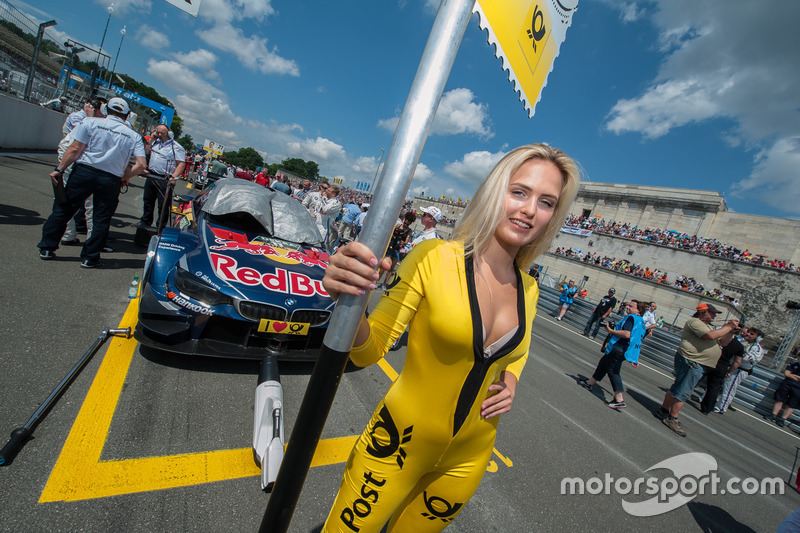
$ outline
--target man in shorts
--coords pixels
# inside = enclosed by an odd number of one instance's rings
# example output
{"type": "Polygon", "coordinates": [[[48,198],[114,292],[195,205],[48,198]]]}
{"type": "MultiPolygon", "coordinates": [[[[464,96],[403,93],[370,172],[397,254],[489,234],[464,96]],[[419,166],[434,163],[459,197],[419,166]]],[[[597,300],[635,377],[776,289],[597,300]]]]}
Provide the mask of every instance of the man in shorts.
{"type": "Polygon", "coordinates": [[[793,412],[795,408],[800,407],[800,362],[793,362],[788,364],[784,373],[785,377],[776,390],[774,394],[775,403],[770,415],[764,416],[768,420],[773,420],[781,427],[785,426],[787,419],[793,412]],[[778,416],[782,408],[783,410],[783,416],[778,416]]]}
{"type": "Polygon", "coordinates": [[[681,336],[681,342],[674,358],[675,363],[674,372],[676,377],[674,383],[666,393],[663,403],[654,414],[658,418],[671,430],[684,438],[686,434],[678,419],[680,410],[691,395],[698,383],[706,373],[714,369],[721,355],[720,343],[727,345],[738,327],[738,320],[732,319],[716,330],[710,325],[720,311],[710,304],[702,303],[697,306],[695,314],[685,323],[681,336]]]}

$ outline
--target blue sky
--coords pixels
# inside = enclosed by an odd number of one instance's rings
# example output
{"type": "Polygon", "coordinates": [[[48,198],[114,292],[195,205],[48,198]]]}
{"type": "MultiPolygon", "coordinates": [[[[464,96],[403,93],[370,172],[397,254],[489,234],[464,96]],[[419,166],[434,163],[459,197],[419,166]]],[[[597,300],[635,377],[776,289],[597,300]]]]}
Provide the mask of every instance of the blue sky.
{"type": "MultiPolygon", "coordinates": [[[[733,0],[670,0],[630,2],[606,0],[581,0],[532,120],[526,113],[473,15],[460,49],[412,185],[412,192],[468,198],[495,162],[514,146],[541,141],[563,149],[580,163],[589,181],[704,189],[722,192],[730,210],[757,215],[800,218],[800,35],[795,26],[800,17],[800,2],[733,0]]],[[[152,86],[173,102],[194,140],[212,139],[231,149],[252,145],[272,164],[290,156],[315,160],[324,176],[345,178],[345,185],[372,180],[383,148],[387,150],[435,15],[437,0],[330,1],[308,0],[203,0],[197,20],[161,0],[116,0],[103,51],[116,55],[123,24],[127,31],[116,69],[152,86]]],[[[47,33],[63,41],[67,37],[98,48],[106,22],[108,1],[28,0],[11,3],[38,21],[54,19],[59,23],[47,33]]]]}

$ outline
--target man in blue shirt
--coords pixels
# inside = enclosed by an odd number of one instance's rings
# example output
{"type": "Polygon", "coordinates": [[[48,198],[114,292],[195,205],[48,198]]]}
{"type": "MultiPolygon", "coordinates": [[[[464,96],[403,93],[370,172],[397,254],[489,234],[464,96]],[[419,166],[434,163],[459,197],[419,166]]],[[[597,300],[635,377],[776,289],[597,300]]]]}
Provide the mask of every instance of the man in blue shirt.
{"type": "Polygon", "coordinates": [[[351,240],[354,236],[353,231],[358,215],[361,213],[361,209],[356,203],[348,203],[343,206],[342,213],[342,219],[339,226],[339,239],[351,240]]]}
{"type": "Polygon", "coordinates": [[[287,195],[291,195],[292,191],[290,186],[285,182],[289,180],[284,177],[280,177],[276,176],[273,180],[271,186],[272,189],[283,193],[287,195]]]}

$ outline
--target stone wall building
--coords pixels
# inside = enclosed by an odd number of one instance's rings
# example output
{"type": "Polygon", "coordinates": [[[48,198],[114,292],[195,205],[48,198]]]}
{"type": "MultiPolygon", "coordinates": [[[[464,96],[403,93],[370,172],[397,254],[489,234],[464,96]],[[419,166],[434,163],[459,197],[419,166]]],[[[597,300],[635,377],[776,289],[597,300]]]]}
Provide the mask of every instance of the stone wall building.
{"type": "MultiPolygon", "coordinates": [[[[560,232],[548,253],[538,259],[538,264],[558,278],[571,278],[587,287],[590,299],[598,299],[613,285],[621,298],[628,291],[631,297],[659,302],[659,313],[670,323],[677,317],[676,325],[681,326],[701,300],[712,301],[732,316],[739,316],[746,304],[748,311],[748,322],[763,328],[772,339],[777,339],[788,330],[794,311],[785,310],[786,300],[800,300],[800,274],[621,237],[595,233],[588,238],[560,232]],[[720,288],[724,293],[739,298],[740,306],[736,307],[689,292],[555,255],[556,247],[579,248],[585,252],[626,260],[666,272],[671,283],[680,275],[693,277],[709,289],[720,288]]],[[[730,212],[721,194],[711,191],[589,182],[583,182],[571,211],[576,216],[599,217],[608,222],[626,223],[641,228],[665,229],[716,240],[772,258],[779,258],[788,263],[800,264],[800,221],[730,212]]],[[[458,219],[464,207],[427,199],[415,198],[414,209],[435,204],[449,218],[458,219]]],[[[443,238],[448,237],[453,228],[439,224],[437,229],[443,238]]]]}
{"type": "Polygon", "coordinates": [[[687,189],[589,182],[581,183],[580,190],[572,209],[574,215],[588,217],[600,217],[605,220],[634,225],[641,229],[649,227],[667,229],[704,238],[712,238],[752,252],[783,260],[787,263],[800,264],[800,221],[744,214],[728,211],[723,196],[716,192],[687,189]]]}

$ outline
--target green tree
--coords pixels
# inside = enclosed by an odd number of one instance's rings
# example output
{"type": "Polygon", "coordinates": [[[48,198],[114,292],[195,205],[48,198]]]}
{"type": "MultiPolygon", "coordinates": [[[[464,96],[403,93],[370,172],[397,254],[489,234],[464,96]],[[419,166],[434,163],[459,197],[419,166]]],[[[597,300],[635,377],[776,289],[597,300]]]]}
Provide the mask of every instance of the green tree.
{"type": "Polygon", "coordinates": [[[173,132],[175,138],[177,139],[181,137],[183,132],[183,127],[184,123],[182,118],[176,112],[173,117],[171,128],[173,132]]]}
{"type": "Polygon", "coordinates": [[[223,154],[228,163],[238,166],[253,169],[264,166],[264,162],[262,156],[254,149],[250,147],[244,147],[246,148],[241,148],[237,151],[228,151],[223,154]]]}
{"type": "Polygon", "coordinates": [[[253,169],[264,166],[264,162],[262,156],[254,149],[250,147],[239,148],[238,155],[241,162],[242,160],[241,166],[244,166],[253,169]]]}
{"type": "Polygon", "coordinates": [[[308,179],[318,179],[319,175],[319,167],[317,163],[313,161],[306,161],[300,158],[289,158],[282,161],[279,166],[293,173],[308,179]]]}
{"type": "Polygon", "coordinates": [[[193,139],[191,135],[187,134],[179,138],[178,138],[177,142],[188,151],[195,149],[195,144],[193,139]]]}

